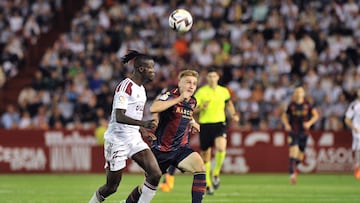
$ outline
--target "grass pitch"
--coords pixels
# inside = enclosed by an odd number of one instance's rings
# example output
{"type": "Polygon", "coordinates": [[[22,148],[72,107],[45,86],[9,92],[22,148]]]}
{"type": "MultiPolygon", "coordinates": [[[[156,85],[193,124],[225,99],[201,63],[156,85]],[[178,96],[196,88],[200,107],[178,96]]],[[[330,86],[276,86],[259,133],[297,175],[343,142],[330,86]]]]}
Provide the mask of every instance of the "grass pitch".
{"type": "MultiPolygon", "coordinates": [[[[351,174],[320,174],[299,175],[297,185],[289,185],[289,178],[287,174],[248,174],[244,175],[225,175],[221,176],[221,186],[213,196],[205,196],[203,202],[214,203],[293,203],[356,203],[360,202],[360,180],[356,181],[351,174]]],[[[18,175],[4,174],[0,176],[0,203],[87,203],[95,190],[105,182],[105,174],[66,174],[44,175],[18,175]]],[[[175,189],[169,193],[158,191],[152,202],[157,203],[187,203],[191,202],[191,193],[192,175],[175,175],[175,189]]],[[[125,198],[135,185],[141,183],[143,179],[143,175],[124,174],[122,182],[117,192],[106,200],[107,203],[116,203],[125,198]]]]}

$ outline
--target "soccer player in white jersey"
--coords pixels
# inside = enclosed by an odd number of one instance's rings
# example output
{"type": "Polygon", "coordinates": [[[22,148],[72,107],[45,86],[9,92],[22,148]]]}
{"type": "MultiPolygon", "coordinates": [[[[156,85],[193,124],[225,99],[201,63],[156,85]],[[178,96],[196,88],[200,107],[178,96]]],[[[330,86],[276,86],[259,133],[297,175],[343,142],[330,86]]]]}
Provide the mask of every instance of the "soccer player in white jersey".
{"type": "Polygon", "coordinates": [[[346,112],[345,117],[345,121],[346,125],[352,130],[353,143],[352,141],[352,149],[355,153],[354,175],[355,179],[360,179],[360,88],[358,88],[357,93],[357,97],[349,106],[346,112]]]}
{"type": "Polygon", "coordinates": [[[145,172],[146,176],[144,183],[139,187],[142,191],[139,198],[139,203],[147,203],[151,201],[155,194],[161,177],[161,171],[155,158],[148,146],[143,140],[141,136],[149,136],[144,128],[152,129],[158,126],[154,120],[142,121],[144,107],[146,100],[146,93],[143,84],[153,79],[155,75],[154,68],[154,60],[149,56],[135,51],[131,51],[122,58],[122,62],[126,63],[134,58],[134,73],[131,78],[127,78],[120,82],[115,91],[111,116],[108,128],[104,135],[105,141],[104,147],[106,178],[106,183],[96,190],[89,203],[99,203],[105,201],[106,197],[116,192],[122,178],[123,169],[125,168],[127,159],[130,158],[136,162],[145,172]]]}

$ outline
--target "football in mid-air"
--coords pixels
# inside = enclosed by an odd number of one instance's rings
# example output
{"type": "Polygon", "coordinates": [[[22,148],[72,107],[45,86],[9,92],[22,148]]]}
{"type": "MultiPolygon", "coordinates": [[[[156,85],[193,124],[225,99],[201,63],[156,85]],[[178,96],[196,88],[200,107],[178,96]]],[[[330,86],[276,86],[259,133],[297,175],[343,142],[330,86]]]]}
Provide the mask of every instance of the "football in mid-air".
{"type": "Polygon", "coordinates": [[[169,19],[169,25],[174,31],[179,32],[186,32],[190,30],[193,24],[193,20],[192,16],[187,10],[183,9],[176,9],[170,14],[169,19]]]}

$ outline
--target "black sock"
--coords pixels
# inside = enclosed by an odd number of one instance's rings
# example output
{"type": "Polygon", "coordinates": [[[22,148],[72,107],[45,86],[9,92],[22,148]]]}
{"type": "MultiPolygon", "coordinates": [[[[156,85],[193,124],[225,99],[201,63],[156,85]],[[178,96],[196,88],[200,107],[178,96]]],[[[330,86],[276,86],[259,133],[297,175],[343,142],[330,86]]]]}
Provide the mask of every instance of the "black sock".
{"type": "Polygon", "coordinates": [[[297,166],[296,162],[296,159],[294,158],[289,158],[289,174],[293,174],[295,172],[296,164],[297,166]]]}
{"type": "Polygon", "coordinates": [[[193,177],[192,192],[192,203],[198,203],[202,202],[203,196],[205,192],[206,188],[205,172],[201,172],[199,173],[195,173],[193,177]]]}
{"type": "Polygon", "coordinates": [[[170,175],[174,175],[176,168],[175,167],[171,165],[167,170],[167,173],[170,175]]]}
{"type": "Polygon", "coordinates": [[[139,186],[136,186],[129,195],[127,199],[126,198],[126,203],[137,203],[141,195],[141,194],[139,186]]]}

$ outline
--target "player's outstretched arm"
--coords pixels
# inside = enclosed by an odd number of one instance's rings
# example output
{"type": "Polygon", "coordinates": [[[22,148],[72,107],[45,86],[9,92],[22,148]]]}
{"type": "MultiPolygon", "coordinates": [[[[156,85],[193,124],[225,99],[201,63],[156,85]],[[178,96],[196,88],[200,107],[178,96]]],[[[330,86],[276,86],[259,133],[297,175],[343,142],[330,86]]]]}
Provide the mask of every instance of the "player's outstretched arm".
{"type": "Polygon", "coordinates": [[[158,100],[154,101],[150,107],[150,112],[153,113],[159,113],[164,111],[172,106],[173,106],[178,103],[183,101],[185,99],[181,97],[175,97],[177,98],[166,100],[167,101],[158,100]]]}

